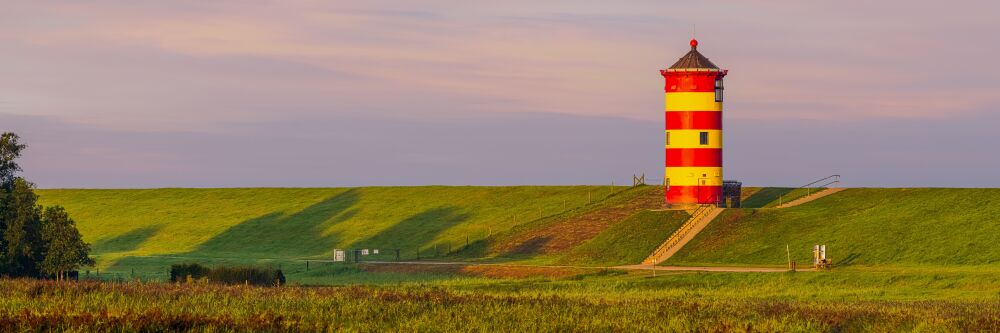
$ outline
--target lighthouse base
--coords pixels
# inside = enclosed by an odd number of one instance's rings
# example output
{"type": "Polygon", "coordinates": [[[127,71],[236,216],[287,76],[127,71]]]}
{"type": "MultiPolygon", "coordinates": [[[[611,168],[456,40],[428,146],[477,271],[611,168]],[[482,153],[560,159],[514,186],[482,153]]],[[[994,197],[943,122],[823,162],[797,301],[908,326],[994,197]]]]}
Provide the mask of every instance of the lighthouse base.
{"type": "Polygon", "coordinates": [[[722,194],[722,186],[670,186],[666,192],[665,197],[666,203],[671,206],[689,204],[689,205],[708,204],[717,204],[722,194]]]}

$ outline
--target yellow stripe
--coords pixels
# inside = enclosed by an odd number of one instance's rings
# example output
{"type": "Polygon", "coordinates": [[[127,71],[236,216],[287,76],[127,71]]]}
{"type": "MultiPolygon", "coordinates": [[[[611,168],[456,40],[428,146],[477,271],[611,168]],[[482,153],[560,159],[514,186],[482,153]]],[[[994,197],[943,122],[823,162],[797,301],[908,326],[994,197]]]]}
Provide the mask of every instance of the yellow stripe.
{"type": "Polygon", "coordinates": [[[665,134],[666,148],[722,148],[722,130],[666,130],[665,134]],[[701,133],[706,131],[708,138],[708,144],[701,144],[701,133]]]}
{"type": "Polygon", "coordinates": [[[710,186],[722,186],[722,167],[665,167],[665,174],[671,186],[695,186],[699,185],[710,186]]]}
{"type": "Polygon", "coordinates": [[[672,92],[670,93],[665,93],[665,103],[666,111],[722,111],[722,102],[715,102],[715,92],[672,92]]]}

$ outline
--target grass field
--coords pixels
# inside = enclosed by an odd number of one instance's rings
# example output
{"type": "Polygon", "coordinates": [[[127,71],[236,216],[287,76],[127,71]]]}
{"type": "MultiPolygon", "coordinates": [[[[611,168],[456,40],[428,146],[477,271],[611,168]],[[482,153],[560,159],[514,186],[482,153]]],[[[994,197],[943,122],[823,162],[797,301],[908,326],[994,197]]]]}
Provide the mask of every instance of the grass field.
{"type": "MultiPolygon", "coordinates": [[[[102,279],[133,282],[58,284],[44,281],[0,280],[0,330],[34,330],[39,327],[83,331],[116,329],[244,331],[248,330],[389,331],[497,330],[510,331],[845,331],[1000,331],[1000,248],[1000,225],[993,222],[999,211],[1000,189],[851,189],[792,208],[774,209],[780,196],[789,201],[805,194],[797,189],[748,188],[743,201],[750,208],[727,210],[666,263],[676,265],[785,266],[785,243],[801,268],[810,261],[812,244],[826,244],[837,266],[833,271],[782,273],[698,273],[606,270],[599,267],[639,262],[689,217],[684,211],[654,211],[660,197],[656,188],[562,187],[419,187],[413,188],[279,189],[41,190],[42,203],[66,205],[101,261],[102,279]],[[292,286],[276,288],[137,282],[163,279],[169,263],[194,261],[209,264],[280,266],[292,286]],[[504,265],[350,264],[301,260],[328,257],[330,248],[394,247],[419,249],[423,259],[475,261],[504,265]],[[532,264],[575,265],[543,268],[532,264]]],[[[416,250],[402,254],[406,260],[417,256],[416,250]]],[[[392,252],[383,251],[380,258],[391,260],[392,252]]]]}
{"type": "Polygon", "coordinates": [[[600,203],[562,214],[547,217],[519,225],[495,236],[476,243],[452,256],[453,259],[511,263],[557,265],[611,266],[637,263],[643,259],[660,244],[690,216],[684,211],[650,211],[662,208],[662,188],[650,186],[630,189],[609,197],[600,203]]]}
{"type": "Polygon", "coordinates": [[[822,190],[822,188],[800,188],[768,187],[764,188],[758,187],[743,188],[741,207],[746,208],[772,208],[816,192],[822,190]]]}
{"type": "Polygon", "coordinates": [[[419,282],[361,286],[264,288],[199,284],[89,283],[58,283],[26,280],[0,280],[0,331],[35,330],[41,327],[58,330],[101,331],[110,329],[147,330],[283,331],[292,330],[329,331],[663,331],[840,332],[919,331],[1000,331],[1000,286],[994,282],[997,271],[962,270],[932,274],[896,271],[872,272],[847,270],[839,272],[809,273],[675,273],[651,277],[644,272],[625,274],[613,271],[595,272],[558,279],[497,280],[427,275],[419,282]]]}
{"type": "Polygon", "coordinates": [[[168,264],[197,258],[214,263],[261,263],[277,265],[300,263],[291,259],[330,258],[333,249],[365,248],[400,249],[402,258],[416,258],[418,249],[423,257],[445,255],[449,250],[456,251],[469,242],[473,242],[541,217],[559,214],[597,204],[614,192],[628,189],[595,186],[525,187],[399,187],[331,188],[179,189],[118,190],[38,190],[41,205],[64,205],[75,220],[86,241],[92,243],[92,254],[98,258],[100,270],[127,274],[134,270],[142,274],[165,272],[168,264]]]}
{"type": "Polygon", "coordinates": [[[651,253],[690,217],[685,211],[643,211],[631,216],[562,256],[558,263],[580,265],[623,265],[639,263],[651,253]]]}
{"type": "MultiPolygon", "coordinates": [[[[323,279],[303,260],[328,259],[333,248],[382,248],[382,254],[368,259],[395,260],[395,253],[386,249],[400,248],[401,259],[452,260],[551,265],[609,266],[638,263],[688,218],[680,211],[648,211],[659,206],[660,195],[658,187],[622,188],[582,187],[398,187],[342,189],[169,189],[147,190],[39,190],[42,204],[62,204],[72,213],[87,241],[91,242],[103,276],[164,279],[168,264],[193,261],[208,264],[252,264],[282,267],[292,282],[322,283],[323,279]]],[[[665,264],[674,265],[785,266],[785,243],[801,267],[809,264],[812,244],[826,244],[837,265],[885,265],[906,267],[962,265],[999,266],[1000,250],[1000,224],[991,222],[1000,211],[991,201],[1000,200],[1000,189],[852,189],[793,208],[729,209],[665,264]]],[[[752,206],[773,207],[781,195],[792,201],[805,191],[781,188],[748,188],[743,202],[752,206]]],[[[339,278],[327,277],[334,284],[339,278]]]]}
{"type": "Polygon", "coordinates": [[[666,263],[674,265],[766,265],[783,266],[787,262],[786,243],[791,250],[791,259],[803,266],[811,263],[813,244],[827,244],[829,256],[839,265],[889,265],[910,266],[933,265],[1000,265],[1000,223],[996,222],[1000,213],[1000,189],[942,189],[938,188],[896,189],[859,189],[851,189],[798,206],[784,209],[731,209],[711,223],[686,246],[666,263]]]}

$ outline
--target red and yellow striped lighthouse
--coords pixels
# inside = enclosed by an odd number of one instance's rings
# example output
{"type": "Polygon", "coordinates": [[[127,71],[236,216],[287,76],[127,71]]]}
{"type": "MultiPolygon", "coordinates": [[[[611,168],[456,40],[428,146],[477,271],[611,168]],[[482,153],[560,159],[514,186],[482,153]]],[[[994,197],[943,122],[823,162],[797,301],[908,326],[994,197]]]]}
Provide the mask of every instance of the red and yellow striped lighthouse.
{"type": "Polygon", "coordinates": [[[721,199],[723,182],[722,145],[722,125],[723,77],[727,74],[727,70],[722,70],[697,51],[698,41],[690,40],[691,50],[670,67],[660,72],[665,79],[665,180],[667,188],[665,196],[667,204],[715,204],[721,199]]]}

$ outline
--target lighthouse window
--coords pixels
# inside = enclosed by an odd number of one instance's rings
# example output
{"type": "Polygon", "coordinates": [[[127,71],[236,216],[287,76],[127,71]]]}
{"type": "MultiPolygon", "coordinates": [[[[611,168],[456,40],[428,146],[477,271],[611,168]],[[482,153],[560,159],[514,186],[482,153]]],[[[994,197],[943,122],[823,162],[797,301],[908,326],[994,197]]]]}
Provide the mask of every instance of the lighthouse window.
{"type": "Polygon", "coordinates": [[[700,144],[703,145],[708,145],[709,143],[709,137],[708,132],[700,132],[700,144]]]}
{"type": "Polygon", "coordinates": [[[723,82],[721,77],[717,77],[715,81],[715,102],[722,102],[723,100],[723,82]]]}
{"type": "Polygon", "coordinates": [[[670,145],[670,134],[669,132],[665,132],[665,145],[670,145]]]}

